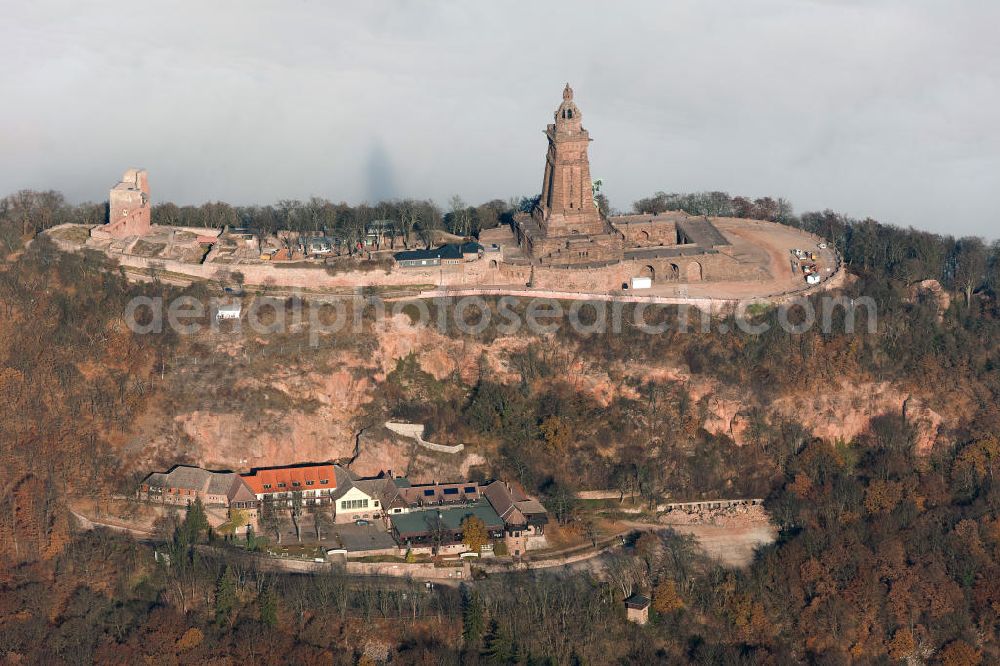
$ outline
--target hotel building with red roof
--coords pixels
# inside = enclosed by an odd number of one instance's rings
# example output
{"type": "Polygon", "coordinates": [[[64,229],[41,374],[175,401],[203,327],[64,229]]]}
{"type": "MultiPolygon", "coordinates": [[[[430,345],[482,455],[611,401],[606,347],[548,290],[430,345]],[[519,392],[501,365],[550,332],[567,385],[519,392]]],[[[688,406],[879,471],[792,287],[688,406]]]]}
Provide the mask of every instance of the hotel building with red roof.
{"type": "Polygon", "coordinates": [[[338,487],[336,466],[332,464],[315,464],[259,469],[255,469],[249,473],[240,475],[242,479],[258,501],[268,501],[291,506],[293,493],[300,492],[304,503],[308,505],[328,504],[332,502],[338,487]]]}

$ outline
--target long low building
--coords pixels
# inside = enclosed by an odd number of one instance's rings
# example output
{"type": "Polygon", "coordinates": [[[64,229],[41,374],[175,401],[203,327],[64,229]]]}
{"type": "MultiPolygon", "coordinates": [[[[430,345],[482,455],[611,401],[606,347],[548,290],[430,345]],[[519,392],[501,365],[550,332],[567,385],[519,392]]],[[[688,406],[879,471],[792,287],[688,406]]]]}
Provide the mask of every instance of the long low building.
{"type": "Polygon", "coordinates": [[[402,268],[428,267],[453,264],[460,264],[466,261],[473,261],[481,257],[484,250],[483,245],[473,242],[458,244],[447,244],[434,249],[423,249],[409,250],[395,253],[393,257],[397,265],[402,268]]]}
{"type": "Polygon", "coordinates": [[[304,505],[316,505],[331,504],[338,488],[337,466],[330,464],[311,464],[255,469],[251,473],[240,475],[243,480],[251,490],[259,502],[269,501],[279,506],[291,506],[296,497],[301,498],[304,505]]]}
{"type": "Polygon", "coordinates": [[[357,519],[377,519],[383,515],[382,498],[386,494],[385,485],[395,488],[392,478],[359,479],[343,467],[330,463],[319,463],[255,469],[248,473],[238,474],[228,471],[213,471],[191,466],[177,466],[165,473],[152,473],[140,484],[139,497],[147,501],[185,505],[200,499],[205,505],[221,505],[244,512],[248,518],[256,520],[264,504],[280,509],[291,509],[297,502],[306,507],[323,506],[332,508],[336,523],[352,522],[357,519]]]}
{"type": "Polygon", "coordinates": [[[232,517],[235,510],[251,524],[257,523],[262,508],[269,507],[285,511],[297,506],[328,509],[336,523],[383,519],[387,530],[401,547],[462,544],[463,523],[470,515],[482,520],[491,540],[503,540],[514,557],[544,545],[544,527],[548,521],[546,510],[538,500],[529,497],[517,486],[501,481],[484,485],[474,482],[437,483],[413,485],[404,477],[393,476],[391,471],[372,478],[359,478],[342,466],[330,462],[255,469],[245,474],[180,465],[164,473],[152,473],[140,484],[139,497],[147,501],[183,505],[199,500],[206,505],[227,506],[232,517]]]}
{"type": "Polygon", "coordinates": [[[146,477],[140,485],[140,496],[144,499],[170,504],[185,505],[199,499],[205,505],[229,505],[230,496],[241,483],[239,475],[230,471],[211,471],[195,466],[178,465],[163,473],[153,473],[146,477]]]}
{"type": "Polygon", "coordinates": [[[463,524],[469,517],[475,517],[482,521],[491,538],[500,539],[504,536],[505,525],[503,520],[487,501],[478,501],[471,504],[459,506],[444,506],[391,515],[389,519],[391,532],[401,546],[425,545],[438,543],[449,544],[461,542],[463,537],[463,524]]]}
{"type": "Polygon", "coordinates": [[[470,482],[459,482],[455,483],[440,483],[412,485],[399,488],[399,493],[408,506],[412,507],[435,506],[443,504],[470,503],[478,501],[481,497],[479,484],[470,482]]]}

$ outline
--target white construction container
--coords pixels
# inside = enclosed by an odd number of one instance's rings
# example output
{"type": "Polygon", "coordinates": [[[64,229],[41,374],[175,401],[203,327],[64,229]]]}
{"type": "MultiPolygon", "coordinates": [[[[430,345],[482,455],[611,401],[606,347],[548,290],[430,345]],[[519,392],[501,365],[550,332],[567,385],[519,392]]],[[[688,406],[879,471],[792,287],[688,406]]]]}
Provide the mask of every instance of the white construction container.
{"type": "Polygon", "coordinates": [[[648,277],[632,277],[631,280],[631,289],[647,289],[651,288],[652,284],[652,278],[648,277]]]}
{"type": "Polygon", "coordinates": [[[225,304],[223,305],[219,305],[216,310],[216,319],[218,320],[239,319],[241,315],[241,306],[238,304],[225,304]]]}

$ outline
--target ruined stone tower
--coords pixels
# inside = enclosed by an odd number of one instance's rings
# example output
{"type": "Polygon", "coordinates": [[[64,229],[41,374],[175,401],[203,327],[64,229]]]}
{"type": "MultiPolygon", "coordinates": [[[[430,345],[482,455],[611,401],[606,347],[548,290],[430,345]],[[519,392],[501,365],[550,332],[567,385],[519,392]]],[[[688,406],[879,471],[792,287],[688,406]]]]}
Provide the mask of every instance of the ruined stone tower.
{"type": "Polygon", "coordinates": [[[126,171],[119,183],[110,190],[109,197],[108,224],[98,229],[101,234],[116,238],[125,238],[131,236],[143,236],[151,231],[151,210],[147,172],[143,169],[131,168],[126,171]]]}
{"type": "Polygon", "coordinates": [[[568,83],[563,92],[563,100],[555,112],[554,123],[548,125],[545,132],[548,139],[548,145],[541,200],[535,217],[546,236],[557,236],[583,234],[600,234],[606,232],[605,223],[594,205],[588,155],[589,134],[582,126],[582,114],[574,102],[572,90],[568,83]]]}

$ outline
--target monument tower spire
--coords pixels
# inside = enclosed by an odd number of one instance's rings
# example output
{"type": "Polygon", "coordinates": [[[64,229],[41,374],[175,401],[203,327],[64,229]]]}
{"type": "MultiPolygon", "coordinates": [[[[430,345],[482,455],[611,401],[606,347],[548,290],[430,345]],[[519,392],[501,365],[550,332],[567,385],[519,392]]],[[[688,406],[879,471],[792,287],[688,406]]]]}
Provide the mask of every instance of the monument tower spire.
{"type": "Polygon", "coordinates": [[[543,265],[607,265],[622,261],[624,237],[600,212],[594,202],[588,155],[590,136],[582,124],[582,114],[574,99],[574,91],[567,82],[562,92],[562,99],[545,131],[548,141],[541,197],[530,213],[521,213],[515,216],[515,231],[519,245],[531,261],[543,265]]]}
{"type": "Polygon", "coordinates": [[[589,134],[582,126],[582,114],[573,99],[573,91],[568,82],[563,91],[563,100],[554,113],[554,123],[549,124],[545,132],[549,143],[543,180],[542,196],[535,217],[545,234],[551,236],[605,233],[605,223],[594,205],[588,155],[589,134]]]}

